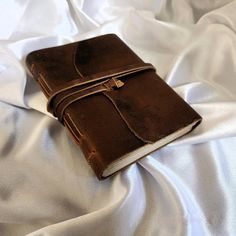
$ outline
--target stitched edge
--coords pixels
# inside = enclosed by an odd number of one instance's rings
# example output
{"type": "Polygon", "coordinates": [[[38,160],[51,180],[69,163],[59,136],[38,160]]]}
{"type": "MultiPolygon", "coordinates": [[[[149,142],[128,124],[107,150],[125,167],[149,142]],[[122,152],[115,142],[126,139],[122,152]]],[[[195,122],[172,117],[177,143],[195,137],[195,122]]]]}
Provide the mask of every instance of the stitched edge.
{"type": "Polygon", "coordinates": [[[82,143],[82,140],[84,136],[75,124],[69,113],[66,113],[67,118],[69,119],[73,126],[81,136],[81,141],[76,134],[75,134],[73,129],[69,123],[66,119],[66,116],[64,120],[65,122],[65,124],[69,131],[69,133],[75,141],[76,142],[80,145],[81,145],[81,148],[86,148],[88,153],[88,155],[86,155],[86,158],[89,164],[89,165],[94,166],[100,173],[100,169],[97,164],[95,160],[95,163],[94,160],[93,162],[94,158],[92,158],[97,156],[95,155],[97,151],[89,146],[87,141],[82,143]]]}

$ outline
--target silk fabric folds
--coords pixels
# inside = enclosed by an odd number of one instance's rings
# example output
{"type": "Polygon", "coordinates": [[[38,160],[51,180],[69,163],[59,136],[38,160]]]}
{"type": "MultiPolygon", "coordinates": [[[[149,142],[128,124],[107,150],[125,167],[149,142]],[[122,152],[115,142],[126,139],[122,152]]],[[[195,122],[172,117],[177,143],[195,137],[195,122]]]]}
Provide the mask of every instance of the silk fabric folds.
{"type": "Polygon", "coordinates": [[[236,1],[224,0],[197,1],[191,0],[100,0],[42,0],[38,1],[22,0],[0,0],[0,7],[0,236],[26,235],[31,236],[83,236],[87,235],[116,236],[153,236],[162,235],[169,236],[236,235],[236,1]],[[46,100],[36,83],[26,72],[25,57],[30,51],[46,47],[64,44],[107,33],[116,33],[144,60],[153,64],[161,77],[203,117],[203,122],[194,132],[172,143],[105,181],[99,182],[87,164],[80,150],[70,138],[62,125],[46,112],[46,100]]]}

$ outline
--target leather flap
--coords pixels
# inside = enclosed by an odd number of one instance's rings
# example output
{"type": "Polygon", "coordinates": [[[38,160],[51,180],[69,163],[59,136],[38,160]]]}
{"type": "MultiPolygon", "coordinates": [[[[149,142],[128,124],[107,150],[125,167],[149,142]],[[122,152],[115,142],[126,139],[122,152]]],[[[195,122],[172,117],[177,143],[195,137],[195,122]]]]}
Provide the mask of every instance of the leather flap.
{"type": "Polygon", "coordinates": [[[129,78],[125,81],[125,85],[117,90],[107,91],[103,93],[112,103],[130,130],[138,138],[147,143],[153,143],[160,139],[165,135],[166,136],[182,128],[185,124],[189,124],[189,120],[195,121],[196,117],[195,113],[190,114],[188,109],[186,112],[186,103],[172,90],[170,90],[169,86],[160,79],[153,70],[148,70],[133,75],[129,75],[129,78]],[[177,120],[181,120],[181,122],[176,122],[177,120]],[[135,76],[135,80],[131,78],[135,76]],[[155,82],[159,79],[159,83],[155,82]],[[165,96],[168,92],[168,97],[165,96]]]}

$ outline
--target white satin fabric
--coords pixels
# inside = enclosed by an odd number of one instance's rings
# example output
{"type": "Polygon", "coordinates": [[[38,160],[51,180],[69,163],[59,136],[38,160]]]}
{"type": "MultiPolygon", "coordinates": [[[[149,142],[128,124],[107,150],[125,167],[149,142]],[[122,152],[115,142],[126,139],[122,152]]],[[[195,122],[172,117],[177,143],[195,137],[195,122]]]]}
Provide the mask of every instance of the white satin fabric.
{"type": "Polygon", "coordinates": [[[169,236],[236,235],[236,13],[236,1],[224,0],[199,1],[189,0],[104,0],[42,0],[38,1],[22,0],[0,0],[0,169],[0,236],[28,235],[33,236],[83,236],[87,235],[124,236],[153,236],[162,235],[169,236]],[[33,79],[27,76],[24,59],[27,53],[36,49],[63,44],[111,32],[116,33],[144,60],[153,64],[157,69],[158,74],[197,111],[203,116],[203,123],[193,132],[156,152],[112,177],[101,182],[97,180],[78,147],[74,144],[63,127],[45,111],[46,100],[33,79]]]}

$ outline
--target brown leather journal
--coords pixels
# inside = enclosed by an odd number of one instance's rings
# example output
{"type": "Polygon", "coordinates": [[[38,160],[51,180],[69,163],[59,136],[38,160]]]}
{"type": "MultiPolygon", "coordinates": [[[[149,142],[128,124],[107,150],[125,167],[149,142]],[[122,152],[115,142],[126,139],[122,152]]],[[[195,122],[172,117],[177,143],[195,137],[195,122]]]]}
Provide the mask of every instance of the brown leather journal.
{"type": "Polygon", "coordinates": [[[61,46],[43,49],[32,52],[27,56],[26,61],[28,68],[41,87],[42,91],[48,99],[47,108],[67,129],[73,138],[80,146],[88,162],[99,179],[107,177],[151,152],[161,147],[194,129],[201,121],[201,117],[180,97],[155,73],[155,69],[152,65],[141,60],[123,41],[113,34],[109,34],[61,46]]]}

